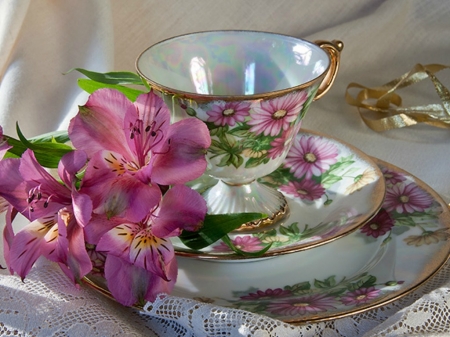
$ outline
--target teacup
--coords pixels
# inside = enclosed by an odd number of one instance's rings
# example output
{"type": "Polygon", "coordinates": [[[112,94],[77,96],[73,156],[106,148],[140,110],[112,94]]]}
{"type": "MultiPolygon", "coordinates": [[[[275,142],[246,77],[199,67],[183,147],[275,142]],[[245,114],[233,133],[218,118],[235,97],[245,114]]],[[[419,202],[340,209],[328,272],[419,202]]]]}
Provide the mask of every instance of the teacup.
{"type": "Polygon", "coordinates": [[[274,171],[284,160],[300,127],[311,102],[323,96],[331,87],[338,71],[343,44],[339,41],[317,41],[313,43],[294,37],[272,33],[253,31],[207,31],[179,36],[162,41],[150,47],[140,54],[136,62],[136,69],[152,88],[161,95],[171,108],[173,121],[195,117],[205,122],[210,130],[212,144],[207,153],[208,168],[206,173],[216,179],[214,184],[202,193],[208,204],[208,212],[213,214],[255,212],[267,214],[266,218],[242,225],[241,230],[250,230],[276,224],[289,213],[287,202],[281,193],[259,183],[258,179],[274,171]]]}

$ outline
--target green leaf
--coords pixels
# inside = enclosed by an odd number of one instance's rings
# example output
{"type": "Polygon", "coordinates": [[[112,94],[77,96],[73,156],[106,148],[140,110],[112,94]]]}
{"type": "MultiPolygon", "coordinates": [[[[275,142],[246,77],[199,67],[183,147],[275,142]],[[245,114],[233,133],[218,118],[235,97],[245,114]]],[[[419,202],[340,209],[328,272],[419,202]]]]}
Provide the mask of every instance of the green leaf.
{"type": "Polygon", "coordinates": [[[4,137],[7,141],[7,143],[13,147],[9,149],[5,156],[6,158],[11,157],[20,157],[22,154],[27,148],[23,143],[16,139],[5,135],[4,137]],[[10,156],[11,153],[14,156],[10,156]]]}
{"type": "Polygon", "coordinates": [[[36,159],[43,167],[50,168],[57,168],[60,161],[63,156],[73,150],[71,147],[67,146],[63,148],[62,147],[58,148],[58,147],[43,146],[38,148],[33,151],[35,155],[36,159]]]}
{"type": "Polygon", "coordinates": [[[216,156],[213,157],[219,156],[217,155],[222,155],[227,153],[226,151],[218,147],[212,145],[208,148],[208,152],[215,154],[216,156]]]}
{"type": "Polygon", "coordinates": [[[130,88],[120,85],[111,84],[107,84],[89,79],[79,79],[78,82],[79,87],[85,91],[90,94],[99,89],[105,88],[109,88],[117,90],[121,92],[131,101],[135,101],[140,94],[145,93],[144,91],[130,88]]]}
{"type": "Polygon", "coordinates": [[[235,136],[237,137],[244,138],[249,136],[249,132],[246,130],[239,130],[234,129],[230,130],[230,133],[235,136]]]}
{"type": "Polygon", "coordinates": [[[293,230],[292,225],[287,227],[281,226],[279,228],[280,234],[287,236],[295,236],[299,234],[299,231],[297,227],[294,229],[293,230]]]}
{"type": "Polygon", "coordinates": [[[328,296],[333,297],[339,297],[348,290],[344,287],[341,288],[333,289],[332,291],[328,292],[328,296]]]}
{"type": "Polygon", "coordinates": [[[392,241],[392,236],[390,235],[383,240],[381,245],[382,247],[386,245],[390,242],[392,241]]]}
{"type": "Polygon", "coordinates": [[[188,115],[192,117],[195,117],[197,114],[195,110],[193,108],[189,107],[187,108],[185,109],[187,110],[185,110],[188,115]]]}
{"type": "Polygon", "coordinates": [[[396,217],[394,215],[395,222],[395,226],[404,226],[415,227],[416,225],[416,221],[415,223],[414,219],[408,216],[404,216],[396,217]]]}
{"type": "Polygon", "coordinates": [[[377,280],[375,276],[371,275],[369,275],[364,281],[364,283],[360,286],[363,288],[368,288],[375,285],[377,280]]]}
{"type": "Polygon", "coordinates": [[[220,136],[221,142],[225,142],[227,144],[232,148],[236,146],[237,145],[237,141],[235,137],[227,133],[224,134],[220,136]]]}
{"type": "Polygon", "coordinates": [[[360,279],[356,282],[348,284],[347,288],[349,291],[353,291],[357,290],[361,288],[367,288],[375,285],[376,283],[376,277],[371,275],[365,275],[363,274],[360,279]]]}
{"type": "MultiPolygon", "coordinates": [[[[61,157],[72,149],[72,147],[62,144],[70,140],[66,131],[57,131],[44,134],[28,139],[26,139],[20,131],[20,134],[24,142],[8,136],[3,136],[6,138],[9,145],[13,146],[6,154],[4,158],[19,157],[29,148],[33,150],[39,162],[44,166],[50,168],[57,167],[57,163],[61,157]]],[[[19,126],[16,127],[20,130],[19,126]]]]}
{"type": "Polygon", "coordinates": [[[315,280],[314,283],[315,287],[318,288],[331,288],[335,286],[336,285],[335,276],[331,276],[326,279],[322,281],[319,280],[315,280]]]}
{"type": "Polygon", "coordinates": [[[217,165],[219,167],[223,167],[231,165],[229,163],[232,155],[228,153],[226,154],[222,157],[220,161],[217,165]]]}
{"type": "Polygon", "coordinates": [[[336,163],[331,165],[329,169],[325,173],[318,177],[313,178],[316,182],[321,183],[326,189],[332,185],[342,179],[343,171],[349,166],[354,163],[353,156],[354,155],[350,155],[350,156],[342,158],[336,163]]]}
{"type": "Polygon", "coordinates": [[[219,140],[215,139],[212,139],[211,142],[211,146],[218,147],[216,148],[221,148],[221,149],[223,148],[222,144],[219,140]]]}
{"type": "Polygon", "coordinates": [[[293,222],[292,224],[288,226],[288,227],[293,234],[299,234],[300,232],[298,225],[298,222],[293,222]]]}
{"type": "Polygon", "coordinates": [[[394,235],[400,235],[406,232],[412,228],[409,226],[404,226],[397,224],[391,230],[394,235]]]}
{"type": "Polygon", "coordinates": [[[132,72],[111,72],[103,73],[95,72],[80,68],[73,68],[66,73],[69,73],[73,71],[77,71],[81,73],[90,79],[94,81],[106,84],[121,85],[146,85],[142,78],[138,75],[132,72]]]}
{"type": "Polygon", "coordinates": [[[20,129],[18,124],[16,124],[16,128],[18,136],[22,145],[17,144],[17,150],[22,151],[20,155],[28,148],[33,151],[38,162],[43,166],[49,168],[57,168],[60,160],[62,156],[69,152],[73,151],[73,148],[68,145],[52,141],[50,142],[31,142],[25,138],[20,129]]]}
{"type": "Polygon", "coordinates": [[[328,174],[321,177],[318,177],[318,183],[321,183],[325,189],[330,187],[337,182],[343,179],[341,178],[343,177],[331,174],[328,174]]]}
{"type": "Polygon", "coordinates": [[[326,279],[325,278],[325,282],[331,287],[334,287],[336,284],[335,276],[333,276],[335,275],[331,276],[326,279]]]}
{"type": "Polygon", "coordinates": [[[266,252],[269,250],[272,245],[272,243],[271,243],[264,248],[258,251],[254,252],[250,252],[244,251],[236,247],[232,242],[228,235],[225,235],[222,239],[223,242],[234,251],[237,255],[249,257],[257,257],[261,256],[266,252]]]}
{"type": "Polygon", "coordinates": [[[263,178],[260,179],[261,182],[267,185],[271,186],[286,185],[291,181],[296,180],[296,179],[291,172],[289,168],[279,167],[278,169],[263,178]]]}
{"type": "Polygon", "coordinates": [[[237,123],[235,127],[231,130],[229,131],[232,133],[237,132],[235,131],[249,130],[251,127],[252,126],[247,123],[237,123]]]}
{"type": "Polygon", "coordinates": [[[301,293],[307,291],[311,289],[311,285],[310,282],[306,281],[304,282],[298,283],[291,286],[286,286],[285,289],[288,290],[293,291],[291,292],[296,293],[300,292],[301,293]]]}
{"type": "Polygon", "coordinates": [[[222,145],[219,141],[215,139],[211,139],[211,145],[209,149],[208,150],[215,153],[226,153],[222,145]],[[222,152],[219,152],[220,151],[222,152]]]}
{"type": "Polygon", "coordinates": [[[324,202],[324,206],[326,206],[330,205],[333,201],[332,199],[328,199],[324,202]]]}
{"type": "Polygon", "coordinates": [[[220,129],[220,126],[215,125],[213,122],[206,122],[208,121],[204,122],[210,132],[211,135],[216,135],[218,133],[218,129],[220,129]]]}
{"type": "Polygon", "coordinates": [[[47,133],[34,137],[33,137],[28,140],[32,143],[41,143],[50,142],[65,143],[69,141],[70,139],[67,130],[62,130],[64,131],[55,131],[47,133]]]}
{"type": "Polygon", "coordinates": [[[252,157],[248,159],[245,165],[245,168],[253,168],[258,166],[261,165],[264,159],[265,158],[254,158],[252,157]]]}
{"type": "Polygon", "coordinates": [[[242,156],[236,154],[232,154],[230,158],[230,161],[232,165],[236,168],[238,168],[243,164],[244,160],[242,156]]]}
{"type": "Polygon", "coordinates": [[[274,237],[277,236],[278,233],[277,233],[276,229],[270,229],[272,230],[264,231],[259,233],[255,233],[254,236],[259,238],[260,240],[264,240],[270,237],[274,237]]]}
{"type": "Polygon", "coordinates": [[[204,248],[219,240],[230,232],[238,228],[245,223],[267,217],[267,215],[262,213],[239,213],[235,214],[207,214],[205,218],[203,226],[199,230],[194,232],[190,231],[183,231],[179,237],[183,244],[192,249],[197,250],[204,248]]]}

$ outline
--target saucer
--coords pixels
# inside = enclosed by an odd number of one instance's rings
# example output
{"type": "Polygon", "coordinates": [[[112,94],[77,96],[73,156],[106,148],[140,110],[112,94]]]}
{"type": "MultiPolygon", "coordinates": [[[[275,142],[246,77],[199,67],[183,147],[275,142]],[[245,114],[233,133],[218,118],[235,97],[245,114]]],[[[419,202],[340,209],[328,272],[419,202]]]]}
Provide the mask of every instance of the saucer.
{"type": "MultiPolygon", "coordinates": [[[[258,251],[271,244],[271,248],[259,257],[242,256],[235,253],[223,242],[219,241],[199,251],[194,251],[183,245],[179,238],[173,238],[172,241],[177,255],[201,259],[225,261],[236,260],[247,261],[292,253],[319,246],[350,234],[370,219],[381,207],[385,191],[385,183],[381,171],[371,158],[352,146],[333,138],[308,131],[301,131],[296,137],[294,144],[282,165],[276,171],[258,180],[264,184],[277,188],[286,197],[290,210],[290,215],[276,228],[251,232],[233,232],[229,234],[233,244],[242,250],[250,252],[258,251]]],[[[218,182],[211,177],[201,177],[201,184],[191,183],[193,189],[218,182]]]]}
{"type": "Polygon", "coordinates": [[[438,271],[448,259],[450,250],[450,213],[444,201],[427,185],[408,173],[390,164],[376,160],[386,179],[387,192],[382,207],[375,217],[358,230],[340,239],[316,248],[277,257],[271,260],[264,260],[245,263],[211,263],[210,261],[179,257],[179,274],[173,295],[231,308],[241,309],[282,320],[294,324],[339,318],[358,313],[389,303],[413,291],[438,271]]]}
{"type": "MultiPolygon", "coordinates": [[[[268,259],[254,260],[247,263],[213,263],[208,261],[177,256],[179,274],[172,295],[225,307],[244,310],[278,319],[290,324],[301,324],[340,318],[374,309],[398,299],[414,291],[442,268],[448,259],[450,252],[450,210],[440,196],[424,183],[407,172],[380,160],[375,160],[386,180],[386,197],[380,210],[375,217],[359,229],[342,238],[316,248],[268,259]]],[[[84,279],[86,283],[102,294],[111,297],[103,281],[90,276],[84,279]]]]}

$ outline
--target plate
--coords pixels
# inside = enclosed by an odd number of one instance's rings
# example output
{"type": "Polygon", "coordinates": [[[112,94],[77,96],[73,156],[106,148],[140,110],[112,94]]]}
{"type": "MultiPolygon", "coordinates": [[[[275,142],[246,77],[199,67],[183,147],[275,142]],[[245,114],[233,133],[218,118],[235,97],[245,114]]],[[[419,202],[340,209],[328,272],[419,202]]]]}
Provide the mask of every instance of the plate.
{"type": "MultiPolygon", "coordinates": [[[[256,232],[240,232],[230,233],[230,237],[235,246],[245,251],[254,252],[271,245],[270,249],[260,257],[252,257],[239,255],[230,250],[221,240],[199,251],[194,251],[183,245],[177,237],[172,240],[177,255],[201,259],[220,260],[249,260],[269,257],[292,253],[319,246],[342,237],[353,232],[374,216],[381,206],[385,192],[385,183],[381,171],[371,158],[357,149],[333,138],[308,131],[302,131],[298,135],[283,164],[274,172],[260,179],[260,182],[277,189],[283,193],[289,204],[290,214],[278,227],[256,232]]],[[[217,181],[203,176],[200,184],[193,183],[192,187],[198,189],[217,181]]]]}
{"type": "Polygon", "coordinates": [[[179,274],[173,295],[193,299],[226,307],[241,309],[279,319],[288,323],[295,324],[339,318],[381,306],[402,297],[417,288],[438,271],[448,259],[450,251],[450,214],[447,206],[439,196],[424,183],[405,171],[381,161],[377,162],[386,180],[386,195],[382,207],[375,217],[358,230],[340,239],[316,248],[268,259],[244,263],[215,263],[205,260],[178,257],[179,274]]]}

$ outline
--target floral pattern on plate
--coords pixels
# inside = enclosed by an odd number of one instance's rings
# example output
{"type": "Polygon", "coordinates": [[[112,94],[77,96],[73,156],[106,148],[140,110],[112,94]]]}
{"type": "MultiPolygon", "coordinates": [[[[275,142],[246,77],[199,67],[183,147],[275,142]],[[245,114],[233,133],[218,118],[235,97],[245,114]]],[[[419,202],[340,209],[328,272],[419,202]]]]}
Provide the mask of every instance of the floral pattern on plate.
{"type": "MultiPolygon", "coordinates": [[[[249,252],[256,252],[270,245],[270,249],[264,254],[264,257],[294,252],[314,247],[348,234],[356,229],[373,216],[380,209],[385,190],[385,183],[380,170],[369,157],[357,150],[334,139],[307,132],[299,132],[283,164],[274,172],[260,179],[259,182],[275,188],[282,192],[288,201],[291,215],[280,226],[262,231],[250,232],[235,232],[230,234],[231,241],[239,249],[249,252]]],[[[178,255],[201,258],[236,259],[249,259],[252,257],[236,255],[224,242],[219,241],[199,252],[190,251],[175,237],[173,241],[178,255]]]]}
{"type": "Polygon", "coordinates": [[[221,278],[231,275],[228,279],[221,281],[210,274],[207,278],[186,272],[176,285],[175,294],[229,307],[242,309],[276,318],[291,323],[298,323],[336,318],[367,310],[392,301],[410,292],[437,272],[448,259],[450,250],[450,213],[444,201],[424,183],[404,171],[381,161],[377,161],[387,182],[386,196],[379,212],[356,232],[323,246],[293,254],[281,256],[275,260],[263,260],[246,264],[232,263],[225,264],[186,259],[180,259],[180,270],[197,269],[196,264],[206,263],[213,267],[205,268],[221,278]],[[186,280],[201,293],[201,297],[186,287],[186,280]]]}
{"type": "Polygon", "coordinates": [[[439,218],[443,211],[443,207],[433,196],[414,181],[408,174],[397,171],[385,166],[381,166],[382,171],[386,181],[386,195],[381,209],[375,217],[361,228],[361,232],[365,233],[367,236],[376,238],[387,233],[389,234],[384,240],[386,241],[391,240],[393,235],[407,234],[404,240],[408,245],[421,246],[445,241],[449,238],[448,227],[441,228],[438,222],[439,218]],[[416,234],[409,234],[412,232],[416,234]]]}
{"type": "Polygon", "coordinates": [[[363,273],[352,278],[346,279],[345,277],[338,282],[334,275],[330,276],[323,280],[306,281],[286,286],[282,288],[273,289],[257,290],[253,292],[235,292],[232,296],[240,298],[236,301],[232,303],[234,307],[274,317],[292,317],[309,315],[313,315],[329,311],[334,311],[339,307],[343,307],[354,308],[371,302],[382,297],[387,289],[405,283],[401,281],[392,280],[378,284],[376,277],[367,273],[363,273]]]}

